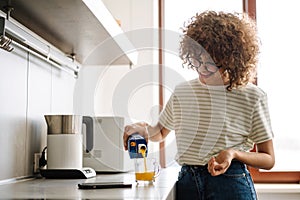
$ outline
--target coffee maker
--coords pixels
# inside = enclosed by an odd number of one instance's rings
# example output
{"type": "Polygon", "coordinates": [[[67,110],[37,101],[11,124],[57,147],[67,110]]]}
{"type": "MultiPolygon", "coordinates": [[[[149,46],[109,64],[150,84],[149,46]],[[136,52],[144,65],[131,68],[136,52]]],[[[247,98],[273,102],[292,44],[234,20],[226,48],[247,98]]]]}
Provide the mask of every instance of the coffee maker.
{"type": "Polygon", "coordinates": [[[45,115],[45,119],[48,127],[47,132],[47,165],[46,169],[40,169],[41,175],[47,178],[90,178],[96,176],[95,170],[89,167],[83,167],[83,147],[85,147],[85,151],[88,152],[92,150],[93,146],[93,121],[91,117],[75,115],[45,115]],[[86,144],[83,146],[82,124],[85,124],[86,130],[86,144]]]}

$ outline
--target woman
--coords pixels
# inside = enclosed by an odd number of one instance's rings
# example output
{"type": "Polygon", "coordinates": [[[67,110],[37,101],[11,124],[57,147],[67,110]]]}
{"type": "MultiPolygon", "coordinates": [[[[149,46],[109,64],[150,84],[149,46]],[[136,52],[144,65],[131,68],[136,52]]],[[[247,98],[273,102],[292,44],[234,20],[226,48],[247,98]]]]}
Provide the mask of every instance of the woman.
{"type": "Polygon", "coordinates": [[[273,136],[269,115],[266,93],[252,83],[259,51],[259,43],[254,22],[245,15],[240,16],[228,13],[208,11],[194,16],[188,24],[183,29],[183,36],[181,41],[180,56],[183,60],[183,64],[194,70],[199,74],[199,78],[179,84],[175,89],[160,116],[158,124],[151,126],[143,122],[126,126],[124,133],[124,145],[127,150],[126,142],[130,134],[137,132],[151,141],[161,141],[169,134],[171,130],[175,130],[177,149],[176,160],[182,167],[178,177],[176,192],[179,199],[257,199],[251,176],[247,170],[246,165],[264,169],[270,169],[274,166],[275,160],[272,140],[273,136]],[[255,143],[257,152],[249,152],[255,143]]]}

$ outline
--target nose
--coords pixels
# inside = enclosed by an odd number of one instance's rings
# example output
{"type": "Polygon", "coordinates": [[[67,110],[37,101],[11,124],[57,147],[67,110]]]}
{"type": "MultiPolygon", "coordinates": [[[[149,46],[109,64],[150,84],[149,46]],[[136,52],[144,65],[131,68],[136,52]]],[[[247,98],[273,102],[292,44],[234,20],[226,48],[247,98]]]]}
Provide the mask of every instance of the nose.
{"type": "Polygon", "coordinates": [[[198,72],[202,74],[209,75],[207,74],[211,74],[211,73],[207,68],[204,63],[203,65],[202,65],[198,68],[198,72]]]}

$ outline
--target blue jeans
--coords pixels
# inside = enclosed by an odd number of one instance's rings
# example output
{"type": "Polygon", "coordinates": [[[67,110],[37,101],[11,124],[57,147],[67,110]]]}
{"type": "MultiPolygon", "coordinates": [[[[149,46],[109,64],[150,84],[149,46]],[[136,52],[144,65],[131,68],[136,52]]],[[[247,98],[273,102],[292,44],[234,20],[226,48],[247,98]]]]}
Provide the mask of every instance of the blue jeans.
{"type": "Polygon", "coordinates": [[[178,180],[176,184],[176,199],[179,200],[197,200],[195,199],[202,200],[256,200],[257,198],[252,179],[249,172],[244,164],[238,161],[233,160],[231,165],[225,173],[221,175],[217,176],[211,176],[207,169],[207,165],[205,166],[197,166],[183,165],[179,173],[178,180]]]}

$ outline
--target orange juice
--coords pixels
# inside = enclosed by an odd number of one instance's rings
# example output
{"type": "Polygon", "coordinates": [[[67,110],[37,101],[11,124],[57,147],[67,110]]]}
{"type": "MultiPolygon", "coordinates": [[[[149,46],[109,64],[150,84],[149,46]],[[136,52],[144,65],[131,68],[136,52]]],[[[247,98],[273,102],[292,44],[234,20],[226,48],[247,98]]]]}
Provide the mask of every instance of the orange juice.
{"type": "Polygon", "coordinates": [[[140,152],[145,159],[146,156],[146,149],[145,148],[141,148],[140,151],[140,152]]]}
{"type": "Polygon", "coordinates": [[[135,173],[136,179],[137,180],[148,181],[152,181],[154,179],[155,173],[156,172],[153,171],[149,172],[137,172],[135,173]]]}
{"type": "Polygon", "coordinates": [[[142,155],[144,160],[144,171],[147,172],[147,168],[146,155],[146,149],[140,149],[142,155]]]}

